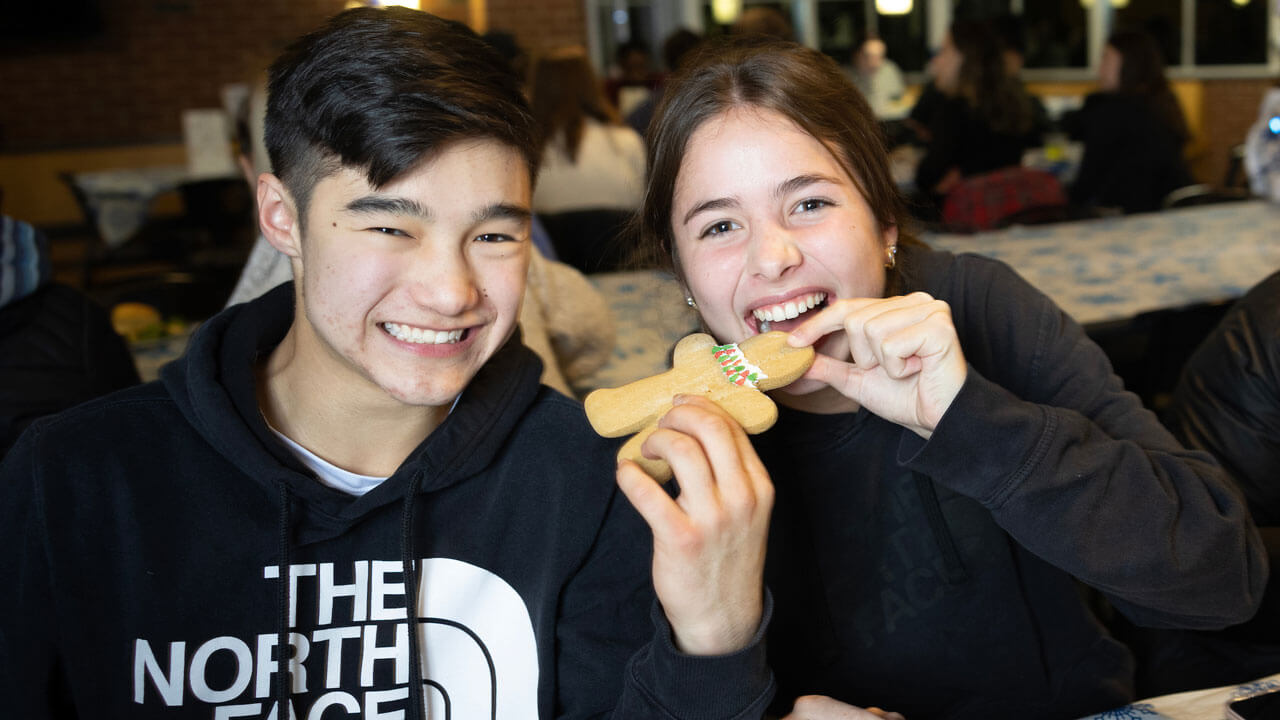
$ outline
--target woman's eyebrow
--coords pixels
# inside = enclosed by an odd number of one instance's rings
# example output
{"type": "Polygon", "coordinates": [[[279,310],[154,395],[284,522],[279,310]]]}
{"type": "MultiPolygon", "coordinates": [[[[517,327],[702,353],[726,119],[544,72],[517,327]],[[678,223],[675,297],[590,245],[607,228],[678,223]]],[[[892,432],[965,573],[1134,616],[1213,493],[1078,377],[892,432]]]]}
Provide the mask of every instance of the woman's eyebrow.
{"type": "Polygon", "coordinates": [[[741,204],[734,198],[724,197],[705,201],[694,206],[684,217],[682,224],[688,224],[693,217],[702,212],[710,210],[715,210],[738,207],[741,204]]]}
{"type": "Polygon", "coordinates": [[[825,183],[840,184],[840,181],[834,178],[819,174],[806,174],[791,178],[781,183],[775,188],[774,195],[777,198],[781,198],[811,185],[821,183],[825,183]]]}

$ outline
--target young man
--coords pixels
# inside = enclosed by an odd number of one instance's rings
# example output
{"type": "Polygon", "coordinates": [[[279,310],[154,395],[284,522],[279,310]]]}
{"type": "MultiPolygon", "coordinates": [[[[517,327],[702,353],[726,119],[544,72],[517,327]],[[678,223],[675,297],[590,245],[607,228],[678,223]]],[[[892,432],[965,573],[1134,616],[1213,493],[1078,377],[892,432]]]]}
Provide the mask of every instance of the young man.
{"type": "Polygon", "coordinates": [[[33,426],[0,467],[0,643],[0,694],[13,717],[299,718],[412,717],[740,717],[758,715],[773,691],[759,638],[768,613],[760,579],[771,488],[754,457],[724,450],[747,444],[739,428],[709,403],[687,402],[671,413],[648,449],[672,463],[682,488],[675,500],[629,465],[611,483],[613,445],[594,438],[577,404],[537,384],[539,365],[514,332],[528,262],[530,189],[536,157],[531,120],[514,78],[469,29],[416,11],[365,9],[345,12],[286,52],[271,70],[266,139],[275,173],[258,181],[259,220],[266,238],[291,260],[295,281],[207,321],[159,382],[108,397],[33,426]]]}

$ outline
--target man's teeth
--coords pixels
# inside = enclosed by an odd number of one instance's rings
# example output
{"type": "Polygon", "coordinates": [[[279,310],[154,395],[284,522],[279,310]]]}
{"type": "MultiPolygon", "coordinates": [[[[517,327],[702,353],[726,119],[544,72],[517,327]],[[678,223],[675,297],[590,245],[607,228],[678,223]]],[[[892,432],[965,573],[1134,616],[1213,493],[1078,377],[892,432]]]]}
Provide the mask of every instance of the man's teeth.
{"type": "Polygon", "coordinates": [[[387,322],[384,326],[385,330],[396,339],[406,342],[422,344],[437,344],[456,343],[461,339],[464,332],[462,329],[447,331],[442,330],[438,331],[387,322]]]}
{"type": "Polygon", "coordinates": [[[819,292],[807,295],[788,302],[770,307],[764,307],[753,310],[753,315],[758,321],[772,323],[795,318],[813,308],[825,300],[827,294],[819,292]]]}

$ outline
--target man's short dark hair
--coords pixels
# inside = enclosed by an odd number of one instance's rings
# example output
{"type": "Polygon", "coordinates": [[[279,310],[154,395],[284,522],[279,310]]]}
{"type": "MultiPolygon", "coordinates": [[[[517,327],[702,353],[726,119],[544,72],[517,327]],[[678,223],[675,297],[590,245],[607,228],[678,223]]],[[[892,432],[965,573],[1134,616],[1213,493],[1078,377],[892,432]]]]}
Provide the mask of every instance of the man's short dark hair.
{"type": "Polygon", "coordinates": [[[373,188],[381,187],[432,156],[450,142],[462,139],[490,139],[505,143],[522,154],[533,178],[539,158],[533,121],[519,83],[502,57],[465,25],[401,7],[365,8],[350,9],[331,18],[324,26],[294,42],[270,68],[265,139],[273,170],[293,195],[301,223],[317,181],[345,167],[362,171],[373,188]]]}

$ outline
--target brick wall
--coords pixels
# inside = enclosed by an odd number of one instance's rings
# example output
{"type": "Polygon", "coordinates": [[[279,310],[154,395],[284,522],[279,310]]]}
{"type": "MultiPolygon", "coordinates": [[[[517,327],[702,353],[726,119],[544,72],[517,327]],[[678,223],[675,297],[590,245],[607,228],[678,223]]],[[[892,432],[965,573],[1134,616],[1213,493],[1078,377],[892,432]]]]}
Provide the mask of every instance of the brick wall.
{"type": "Polygon", "coordinates": [[[1268,79],[1225,79],[1204,81],[1202,120],[1205,145],[1203,152],[1192,160],[1191,169],[1197,181],[1213,185],[1221,184],[1225,178],[1231,146],[1244,141],[1246,133],[1256,119],[1261,99],[1274,82],[1268,79]]]}
{"type": "Polygon", "coordinates": [[[573,44],[586,45],[586,29],[585,2],[578,0],[487,0],[488,28],[494,30],[503,30],[514,34],[521,46],[532,52],[573,44]]]}
{"type": "MultiPolygon", "coordinates": [[[[64,49],[0,54],[0,87],[4,88],[4,101],[0,103],[0,152],[31,152],[57,148],[178,141],[181,137],[181,111],[188,108],[221,106],[220,89],[224,84],[248,81],[292,40],[344,7],[346,0],[112,0],[101,3],[105,27],[102,34],[64,49]]],[[[582,0],[497,0],[486,5],[489,27],[511,30],[530,49],[585,42],[585,21],[582,0]]],[[[434,0],[441,15],[466,17],[466,0],[434,0]]]]}
{"type": "Polygon", "coordinates": [[[0,83],[6,100],[0,104],[0,151],[14,152],[66,147],[174,141],[181,138],[181,112],[184,108],[221,106],[220,89],[224,84],[247,81],[290,41],[344,6],[344,0],[113,0],[101,3],[105,28],[101,35],[62,50],[0,55],[0,83]]]}

